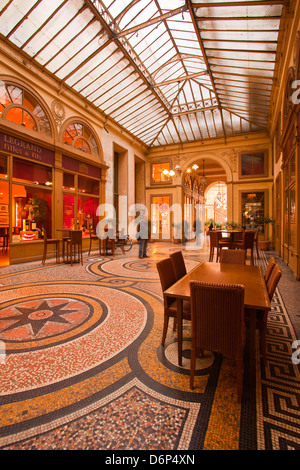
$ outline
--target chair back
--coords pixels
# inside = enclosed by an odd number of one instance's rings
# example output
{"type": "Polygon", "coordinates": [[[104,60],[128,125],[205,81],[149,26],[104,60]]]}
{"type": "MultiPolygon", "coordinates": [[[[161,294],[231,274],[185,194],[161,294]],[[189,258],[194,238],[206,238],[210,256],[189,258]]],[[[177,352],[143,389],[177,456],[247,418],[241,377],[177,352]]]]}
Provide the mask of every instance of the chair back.
{"type": "MultiPolygon", "coordinates": [[[[156,264],[161,284],[162,290],[163,292],[167,289],[177,281],[177,278],[175,270],[172,259],[171,258],[167,258],[163,260],[162,260],[156,264]]],[[[170,298],[165,298],[166,306],[167,308],[173,301],[174,303],[174,299],[170,298]]]]}
{"type": "Polygon", "coordinates": [[[271,257],[268,263],[265,273],[264,278],[265,276],[265,282],[267,283],[269,279],[275,265],[276,265],[276,261],[274,257],[271,257]]]}
{"type": "Polygon", "coordinates": [[[245,231],[243,235],[243,241],[244,249],[252,249],[254,244],[254,240],[255,232],[253,231],[245,231]]]}
{"type": "Polygon", "coordinates": [[[242,359],[243,354],[244,334],[245,329],[244,320],[244,286],[231,284],[213,284],[209,283],[192,281],[190,284],[191,292],[191,322],[192,348],[195,347],[201,350],[207,350],[221,353],[225,356],[238,359],[242,359]]]}
{"type": "Polygon", "coordinates": [[[77,245],[81,245],[82,243],[82,230],[74,230],[70,231],[70,238],[71,244],[77,245]]]}
{"type": "Polygon", "coordinates": [[[215,231],[211,231],[209,232],[210,240],[210,246],[213,247],[218,247],[219,235],[220,232],[215,231]]]}
{"type": "Polygon", "coordinates": [[[177,251],[177,252],[171,254],[170,257],[173,263],[177,279],[178,280],[184,276],[187,273],[185,264],[183,256],[181,251],[177,251]]]}
{"type": "Polygon", "coordinates": [[[240,250],[228,249],[226,250],[221,250],[220,261],[222,263],[238,264],[242,265],[245,264],[246,256],[246,251],[244,250],[240,250]]]}
{"type": "Polygon", "coordinates": [[[4,227],[0,227],[0,237],[5,237],[7,232],[6,233],[6,228],[4,227]]]}
{"type": "Polygon", "coordinates": [[[267,284],[267,289],[270,301],[272,300],[273,296],[280,279],[282,275],[282,271],[280,267],[276,264],[275,265],[272,271],[268,281],[267,284]]]}
{"type": "Polygon", "coordinates": [[[44,243],[47,243],[48,237],[47,238],[47,233],[45,229],[42,229],[43,239],[44,239],[44,243]]]}
{"type": "Polygon", "coordinates": [[[240,231],[233,232],[233,242],[240,241],[244,240],[243,239],[244,230],[243,232],[242,230],[240,231]]]}

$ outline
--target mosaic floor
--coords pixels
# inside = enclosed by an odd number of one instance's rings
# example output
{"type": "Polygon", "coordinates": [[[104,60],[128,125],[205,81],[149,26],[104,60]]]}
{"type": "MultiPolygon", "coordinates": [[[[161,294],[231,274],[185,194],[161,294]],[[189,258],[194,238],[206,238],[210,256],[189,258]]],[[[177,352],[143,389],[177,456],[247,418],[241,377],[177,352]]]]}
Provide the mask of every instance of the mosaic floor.
{"type": "MultiPolygon", "coordinates": [[[[247,385],[247,361],[245,365],[245,391],[242,404],[237,403],[235,364],[209,352],[197,362],[194,391],[189,390],[189,323],[184,325],[184,359],[182,367],[177,367],[177,349],[176,334],[170,324],[165,348],[160,345],[163,319],[162,294],[155,263],[179,248],[183,250],[188,270],[208,258],[207,248],[200,250],[168,244],[149,244],[150,258],[139,260],[136,246],[124,255],[117,252],[115,257],[100,258],[95,251],[89,258],[85,254],[84,265],[57,265],[49,259],[44,267],[38,262],[1,268],[0,273],[0,354],[0,449],[47,450],[55,449],[144,450],[178,450],[300,449],[300,434],[299,365],[292,363],[292,342],[297,339],[279,291],[275,294],[268,324],[268,365],[264,369],[257,354],[256,388],[247,385]]],[[[265,257],[260,262],[264,267],[267,261],[265,257]]]]}

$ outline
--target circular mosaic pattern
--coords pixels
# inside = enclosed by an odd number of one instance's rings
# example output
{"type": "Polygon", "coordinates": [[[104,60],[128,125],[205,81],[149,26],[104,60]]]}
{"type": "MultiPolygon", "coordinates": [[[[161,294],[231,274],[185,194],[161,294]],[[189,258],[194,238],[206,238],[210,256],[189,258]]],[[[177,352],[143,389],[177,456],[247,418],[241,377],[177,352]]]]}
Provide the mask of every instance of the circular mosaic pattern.
{"type": "MultiPolygon", "coordinates": [[[[131,287],[118,289],[82,281],[75,283],[58,281],[34,286],[35,295],[28,295],[29,290],[32,291],[32,286],[24,285],[8,289],[3,293],[4,301],[2,305],[0,328],[0,339],[6,346],[6,362],[1,366],[0,383],[0,390],[6,390],[6,393],[20,393],[26,390],[37,389],[51,384],[63,383],[68,379],[94,374],[99,367],[107,367],[103,364],[110,360],[109,367],[116,366],[123,361],[127,348],[132,345],[145,329],[148,318],[148,306],[131,287]],[[79,293],[74,293],[74,285],[79,293]],[[3,310],[8,319],[4,319],[3,310]]],[[[124,370],[124,365],[120,365],[120,375],[124,370]]],[[[117,372],[115,370],[113,377],[115,380],[117,372]]],[[[111,372],[107,375],[111,379],[111,372]]]]}
{"type": "Polygon", "coordinates": [[[123,278],[127,280],[133,280],[138,281],[142,279],[147,279],[147,281],[158,281],[158,275],[156,267],[157,260],[144,259],[140,259],[137,257],[133,258],[130,258],[126,260],[122,259],[118,259],[107,261],[102,262],[104,263],[95,263],[89,267],[89,270],[95,274],[101,275],[105,277],[110,276],[115,276],[123,278]]]}
{"type": "MultiPolygon", "coordinates": [[[[127,280],[138,281],[145,280],[148,282],[159,282],[159,278],[156,265],[159,260],[158,258],[150,258],[140,259],[136,257],[125,259],[118,259],[106,261],[99,263],[95,263],[89,266],[88,270],[94,274],[101,275],[105,277],[109,276],[120,277],[127,280]]],[[[198,263],[198,261],[190,260],[185,260],[187,270],[194,268],[198,263]]]]}
{"type": "Polygon", "coordinates": [[[49,340],[53,346],[53,343],[69,340],[77,336],[79,333],[96,326],[103,321],[106,315],[102,315],[106,310],[105,306],[100,302],[96,302],[92,299],[83,299],[78,296],[74,295],[70,297],[55,296],[42,298],[35,296],[25,298],[20,301],[9,302],[4,308],[0,310],[1,317],[0,328],[0,340],[5,342],[7,349],[31,349],[46,346],[49,340]]]}
{"type": "Polygon", "coordinates": [[[145,270],[149,273],[153,272],[157,273],[157,270],[156,265],[157,261],[150,260],[146,258],[147,259],[144,259],[132,260],[123,264],[123,268],[129,270],[136,272],[138,271],[145,272],[145,270]]]}
{"type": "MultiPolygon", "coordinates": [[[[183,341],[182,346],[182,366],[178,366],[178,343],[174,342],[167,346],[164,351],[166,359],[173,365],[190,371],[190,351],[191,345],[190,341],[183,341]]],[[[196,364],[195,369],[196,371],[203,370],[208,368],[213,365],[214,359],[214,354],[208,351],[204,351],[204,355],[200,358],[196,358],[196,364]]]]}

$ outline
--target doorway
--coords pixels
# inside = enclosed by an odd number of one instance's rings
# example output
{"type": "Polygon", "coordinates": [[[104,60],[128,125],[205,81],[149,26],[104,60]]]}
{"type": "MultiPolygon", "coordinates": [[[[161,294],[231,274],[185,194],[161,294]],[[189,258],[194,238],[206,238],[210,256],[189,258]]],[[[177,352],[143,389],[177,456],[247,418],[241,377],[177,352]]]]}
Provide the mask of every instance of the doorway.
{"type": "Polygon", "coordinates": [[[171,229],[170,214],[171,200],[171,196],[152,196],[151,201],[151,217],[152,231],[151,238],[152,238],[158,241],[170,241],[171,237],[171,229]]]}

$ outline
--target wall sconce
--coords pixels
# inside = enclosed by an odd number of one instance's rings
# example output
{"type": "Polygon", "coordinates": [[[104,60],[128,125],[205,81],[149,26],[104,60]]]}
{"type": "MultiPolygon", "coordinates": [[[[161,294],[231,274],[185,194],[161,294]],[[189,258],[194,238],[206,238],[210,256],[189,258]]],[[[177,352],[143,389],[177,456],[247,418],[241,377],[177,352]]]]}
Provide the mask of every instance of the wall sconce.
{"type": "Polygon", "coordinates": [[[177,164],[174,169],[180,176],[182,172],[182,170],[179,164],[177,164]]]}
{"type": "Polygon", "coordinates": [[[166,176],[170,176],[171,177],[176,175],[177,172],[180,175],[182,171],[180,166],[178,165],[176,165],[174,169],[175,170],[170,170],[170,171],[166,169],[163,170],[163,174],[166,176]]]}
{"type": "Polygon", "coordinates": [[[189,168],[185,171],[187,171],[187,173],[191,173],[193,169],[193,171],[195,171],[200,167],[196,164],[195,164],[191,167],[193,168],[189,168]]]}

